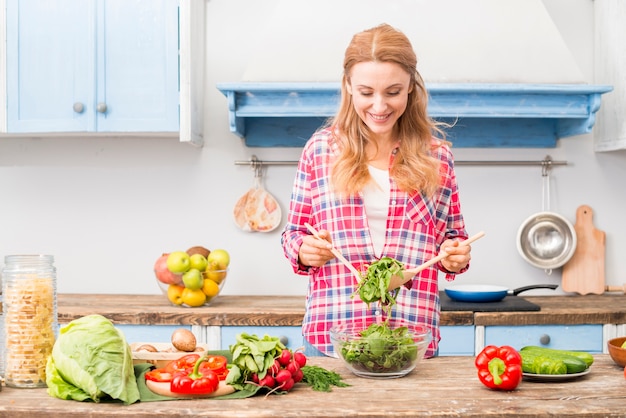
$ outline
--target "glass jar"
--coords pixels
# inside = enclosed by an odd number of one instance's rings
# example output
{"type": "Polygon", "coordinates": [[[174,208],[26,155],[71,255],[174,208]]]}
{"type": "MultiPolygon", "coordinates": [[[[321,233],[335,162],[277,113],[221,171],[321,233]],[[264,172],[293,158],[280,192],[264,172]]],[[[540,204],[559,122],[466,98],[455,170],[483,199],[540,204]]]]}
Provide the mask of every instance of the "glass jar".
{"type": "Polygon", "coordinates": [[[45,371],[47,359],[51,354],[58,330],[56,283],[56,270],[53,265],[54,259],[52,255],[11,255],[5,257],[5,264],[2,274],[3,292],[4,339],[2,345],[2,356],[5,384],[10,387],[23,388],[46,387],[45,371]]]}

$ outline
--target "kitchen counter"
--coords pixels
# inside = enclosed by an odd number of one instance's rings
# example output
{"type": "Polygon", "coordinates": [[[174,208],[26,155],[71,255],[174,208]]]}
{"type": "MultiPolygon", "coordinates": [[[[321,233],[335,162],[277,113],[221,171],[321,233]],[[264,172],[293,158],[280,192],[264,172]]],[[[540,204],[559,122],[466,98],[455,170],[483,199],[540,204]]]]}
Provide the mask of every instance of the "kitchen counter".
{"type": "MultiPolygon", "coordinates": [[[[185,308],[174,306],[162,295],[58,294],[58,314],[60,323],[65,323],[85,315],[96,313],[104,315],[116,324],[167,325],[177,324],[215,326],[300,326],[304,313],[304,296],[219,296],[212,305],[196,308],[185,308]]],[[[441,325],[467,325],[488,326],[492,325],[591,324],[626,324],[626,296],[622,294],[603,294],[605,295],[565,296],[527,296],[523,298],[540,306],[541,311],[515,312],[493,312],[445,311],[441,313],[441,325]]]]}
{"type": "Polygon", "coordinates": [[[333,389],[331,393],[315,392],[305,385],[299,383],[289,394],[264,397],[260,395],[245,399],[217,400],[212,399],[156,402],[140,402],[127,406],[117,403],[101,403],[66,401],[47,396],[46,389],[18,389],[3,387],[0,393],[0,417],[25,418],[116,417],[229,417],[371,417],[398,416],[409,417],[420,416],[443,417],[546,417],[550,416],[569,417],[626,417],[626,381],[621,367],[615,365],[608,355],[596,355],[590,373],[576,380],[556,382],[537,382],[525,381],[513,392],[492,391],[484,387],[478,380],[472,357],[440,357],[424,360],[415,371],[403,378],[384,380],[365,379],[354,376],[335,358],[311,358],[308,362],[340,373],[351,387],[333,389]]]}

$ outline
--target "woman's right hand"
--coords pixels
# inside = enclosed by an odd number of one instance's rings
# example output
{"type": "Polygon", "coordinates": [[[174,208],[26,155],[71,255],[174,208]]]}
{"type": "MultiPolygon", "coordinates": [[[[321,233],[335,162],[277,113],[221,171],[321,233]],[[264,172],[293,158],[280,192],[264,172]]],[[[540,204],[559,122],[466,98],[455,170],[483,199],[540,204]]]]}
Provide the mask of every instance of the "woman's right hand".
{"type": "Polygon", "coordinates": [[[331,251],[332,245],[330,234],[327,230],[319,230],[318,235],[321,239],[316,238],[312,235],[305,235],[303,238],[303,242],[298,253],[299,257],[299,261],[303,266],[321,267],[327,262],[335,257],[331,251]]]}

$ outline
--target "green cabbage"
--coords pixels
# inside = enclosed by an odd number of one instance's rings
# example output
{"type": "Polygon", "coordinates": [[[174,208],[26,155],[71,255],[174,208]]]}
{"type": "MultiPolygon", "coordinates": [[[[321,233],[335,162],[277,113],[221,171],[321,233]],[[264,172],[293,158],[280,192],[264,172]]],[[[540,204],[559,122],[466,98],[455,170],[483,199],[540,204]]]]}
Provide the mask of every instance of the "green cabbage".
{"type": "Polygon", "coordinates": [[[138,401],[140,396],[135,377],[131,350],[122,332],[115,327],[110,320],[100,315],[88,315],[72,321],[66,326],[61,328],[46,366],[46,380],[49,395],[62,399],[82,401],[90,399],[96,402],[106,398],[118,399],[129,405],[138,401]]]}

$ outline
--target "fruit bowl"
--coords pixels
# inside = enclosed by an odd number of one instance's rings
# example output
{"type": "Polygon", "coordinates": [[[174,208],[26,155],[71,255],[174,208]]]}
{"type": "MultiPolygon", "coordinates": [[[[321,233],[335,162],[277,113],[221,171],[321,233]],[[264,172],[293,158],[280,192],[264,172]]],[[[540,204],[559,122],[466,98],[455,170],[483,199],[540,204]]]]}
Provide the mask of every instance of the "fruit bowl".
{"type": "Polygon", "coordinates": [[[608,341],[607,345],[609,354],[611,358],[612,358],[614,362],[622,367],[626,367],[626,348],[622,348],[622,346],[626,340],[626,337],[617,337],[619,338],[614,338],[608,341]]]}
{"type": "Polygon", "coordinates": [[[424,325],[406,323],[396,320],[391,319],[380,324],[366,324],[360,321],[337,325],[331,328],[330,333],[331,340],[336,354],[344,363],[351,372],[360,377],[384,379],[402,377],[414,370],[418,364],[422,360],[432,338],[430,330],[424,325]]]}
{"type": "Polygon", "coordinates": [[[227,277],[228,269],[224,270],[209,270],[202,272],[201,287],[194,289],[186,287],[181,274],[176,274],[172,276],[178,279],[173,279],[173,283],[165,283],[156,278],[157,283],[162,292],[173,305],[184,307],[197,307],[210,305],[217,297],[224,286],[227,277]]]}

